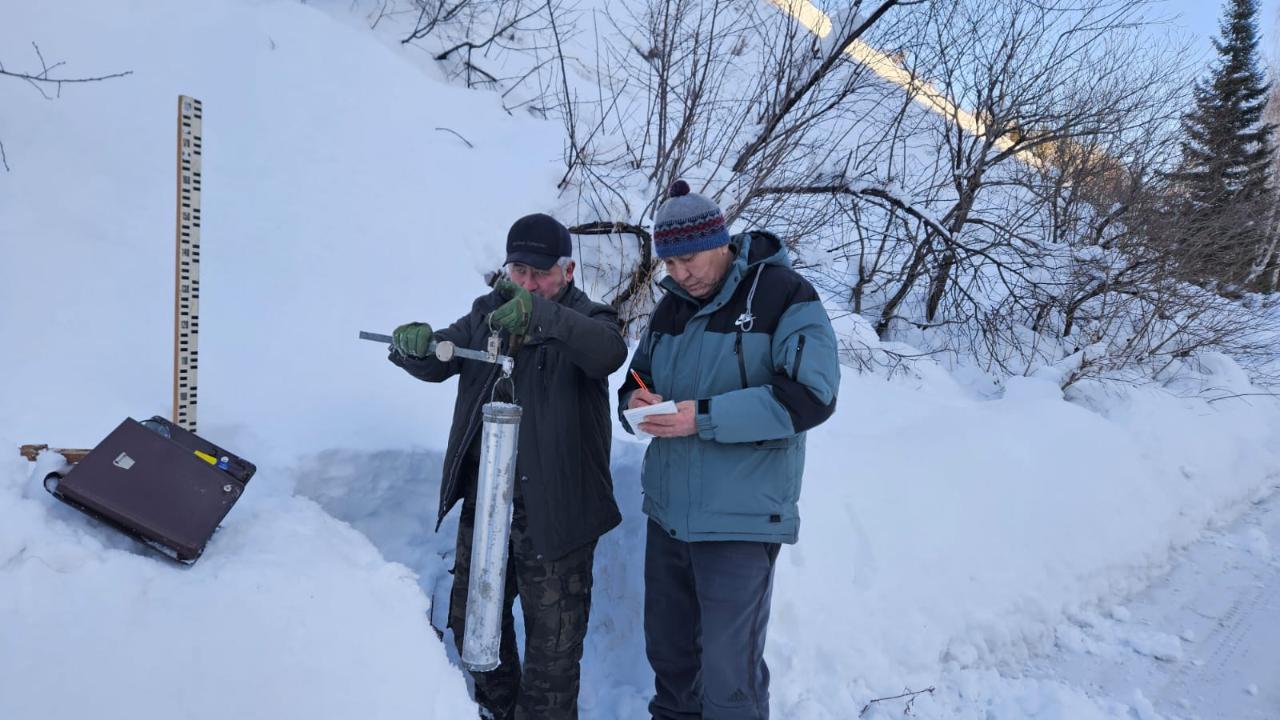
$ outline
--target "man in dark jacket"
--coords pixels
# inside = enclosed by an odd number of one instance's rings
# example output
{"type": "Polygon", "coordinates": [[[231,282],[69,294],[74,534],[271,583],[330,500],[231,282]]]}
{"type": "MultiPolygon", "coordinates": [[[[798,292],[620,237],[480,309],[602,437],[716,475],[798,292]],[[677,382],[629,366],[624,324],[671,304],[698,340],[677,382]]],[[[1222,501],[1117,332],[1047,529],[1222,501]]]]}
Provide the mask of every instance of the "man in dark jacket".
{"type": "Polygon", "coordinates": [[[500,329],[506,348],[514,336],[524,338],[515,354],[514,385],[516,399],[522,408],[499,668],[473,675],[482,717],[551,720],[576,718],[581,659],[590,606],[593,556],[597,538],[620,523],[609,467],[611,432],[606,378],[623,364],[627,351],[615,310],[592,301],[573,284],[572,245],[567,229],[548,215],[536,214],[516,220],[507,237],[506,278],[491,292],[475,300],[471,312],[437,333],[426,323],[409,323],[395,329],[390,361],[422,380],[436,382],[461,375],[444,465],[437,527],[452,507],[462,499],[449,622],[460,652],[464,630],[480,453],[481,406],[488,402],[501,369],[495,365],[460,359],[442,362],[430,352],[432,341],[450,341],[460,348],[484,350],[492,327],[500,329]],[[523,673],[517,651],[512,612],[515,595],[521,598],[526,636],[523,673]]]}
{"type": "Polygon", "coordinates": [[[655,216],[654,245],[668,272],[661,284],[667,293],[656,308],[631,363],[645,387],[629,377],[619,391],[619,409],[655,404],[666,398],[676,401],[676,413],[649,416],[638,428],[653,435],[643,466],[644,511],[649,517],[645,559],[645,634],[647,655],[655,674],[656,693],[648,709],[655,720],[767,720],[769,673],[763,657],[775,564],[781,544],[796,542],[799,526],[798,500],[804,463],[805,432],[833,414],[840,375],[833,328],[814,288],[790,267],[787,251],[772,233],[752,232],[730,237],[718,206],[679,181],[655,216]]]}

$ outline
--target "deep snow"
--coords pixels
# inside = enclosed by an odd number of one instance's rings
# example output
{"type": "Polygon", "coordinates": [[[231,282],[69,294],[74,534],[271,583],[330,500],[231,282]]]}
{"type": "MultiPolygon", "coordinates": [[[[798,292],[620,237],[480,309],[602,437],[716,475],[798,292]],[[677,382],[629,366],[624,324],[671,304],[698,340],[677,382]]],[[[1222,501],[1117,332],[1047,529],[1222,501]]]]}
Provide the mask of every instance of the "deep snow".
{"type": "MultiPolygon", "coordinates": [[[[431,603],[447,586],[454,519],[432,534],[436,490],[454,386],[421,384],[385,362],[383,349],[354,336],[414,319],[445,324],[463,313],[498,260],[507,224],[522,213],[544,210],[578,221],[553,193],[561,171],[559,125],[503,113],[496,97],[444,85],[413,58],[357,27],[291,0],[133,0],[125,6],[56,0],[0,10],[0,59],[10,68],[32,62],[31,41],[72,75],[134,69],[127,79],[70,87],[52,102],[21,83],[0,81],[0,132],[13,172],[0,175],[0,448],[31,442],[90,447],[124,417],[168,413],[171,365],[174,112],[179,92],[203,100],[205,144],[200,432],[259,464],[259,473],[196,567],[182,570],[52,501],[35,481],[49,466],[0,455],[0,717],[468,717],[464,681],[427,623],[431,603]]],[[[1161,574],[1210,525],[1234,518],[1271,489],[1280,463],[1280,405],[1265,396],[1209,403],[1193,394],[1229,395],[1254,391],[1231,360],[1212,356],[1163,387],[1078,386],[1067,401],[1052,380],[1016,377],[997,400],[923,359],[888,377],[846,371],[836,418],[810,434],[800,542],[780,556],[768,653],[776,718],[852,718],[870,699],[935,686],[912,705],[918,716],[936,718],[1152,718],[1138,689],[1099,689],[1064,672],[1029,673],[1032,659],[1059,651],[1063,622],[1108,611],[1161,574]]],[[[651,682],[640,635],[639,444],[615,429],[614,479],[625,522],[601,542],[582,699],[586,719],[639,717],[651,682]]],[[[1276,688],[1264,683],[1246,701],[1265,709],[1276,688]]],[[[842,334],[866,339],[865,323],[842,317],[842,334]]],[[[879,704],[867,717],[900,717],[899,702],[879,704]]]]}

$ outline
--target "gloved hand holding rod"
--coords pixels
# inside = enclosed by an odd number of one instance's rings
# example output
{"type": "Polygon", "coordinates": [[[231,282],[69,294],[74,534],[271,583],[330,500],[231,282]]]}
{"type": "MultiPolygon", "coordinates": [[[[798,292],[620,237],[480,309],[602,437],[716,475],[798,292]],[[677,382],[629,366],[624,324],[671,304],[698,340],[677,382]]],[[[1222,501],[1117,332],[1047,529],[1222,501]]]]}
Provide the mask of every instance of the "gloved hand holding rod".
{"type": "MultiPolygon", "coordinates": [[[[494,352],[482,351],[460,348],[450,341],[436,341],[432,339],[427,344],[425,350],[443,362],[447,362],[456,357],[501,365],[504,375],[510,375],[514,369],[514,361],[512,357],[494,352]]],[[[364,331],[359,331],[359,339],[385,343],[395,347],[394,336],[364,331]]]]}

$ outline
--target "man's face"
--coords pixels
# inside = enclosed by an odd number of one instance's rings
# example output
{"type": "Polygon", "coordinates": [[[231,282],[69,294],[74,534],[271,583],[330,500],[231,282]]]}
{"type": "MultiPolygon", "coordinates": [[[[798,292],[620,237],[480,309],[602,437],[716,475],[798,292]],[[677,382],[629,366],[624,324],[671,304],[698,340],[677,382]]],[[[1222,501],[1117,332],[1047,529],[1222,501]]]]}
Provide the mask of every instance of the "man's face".
{"type": "Polygon", "coordinates": [[[520,263],[510,263],[507,268],[510,278],[516,283],[528,291],[545,299],[554,299],[572,279],[575,263],[571,260],[562,268],[558,263],[546,270],[539,269],[520,263]]]}
{"type": "Polygon", "coordinates": [[[664,259],[666,271],[676,282],[679,286],[695,298],[705,299],[717,289],[732,263],[732,253],[727,245],[682,256],[675,256],[664,259]]]}

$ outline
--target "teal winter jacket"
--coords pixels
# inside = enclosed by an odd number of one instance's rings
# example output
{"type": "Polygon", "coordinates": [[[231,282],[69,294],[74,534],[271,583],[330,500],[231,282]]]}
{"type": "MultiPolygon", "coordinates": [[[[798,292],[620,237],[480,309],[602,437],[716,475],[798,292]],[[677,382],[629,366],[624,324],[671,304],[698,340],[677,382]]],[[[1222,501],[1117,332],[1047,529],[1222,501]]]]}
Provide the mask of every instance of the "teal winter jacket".
{"type": "MultiPolygon", "coordinates": [[[[671,401],[696,400],[696,436],[652,439],[647,450],[642,473],[645,513],[673,537],[685,541],[738,540],[795,543],[799,526],[798,501],[804,464],[806,431],[826,420],[834,412],[840,375],[833,327],[812,285],[791,268],[786,249],[775,235],[757,231],[734,236],[730,242],[736,256],[717,295],[706,301],[694,300],[669,277],[661,282],[666,294],[655,310],[630,364],[652,391],[671,401]]],[[[619,410],[624,409],[637,385],[630,373],[619,391],[619,410]]]]}

